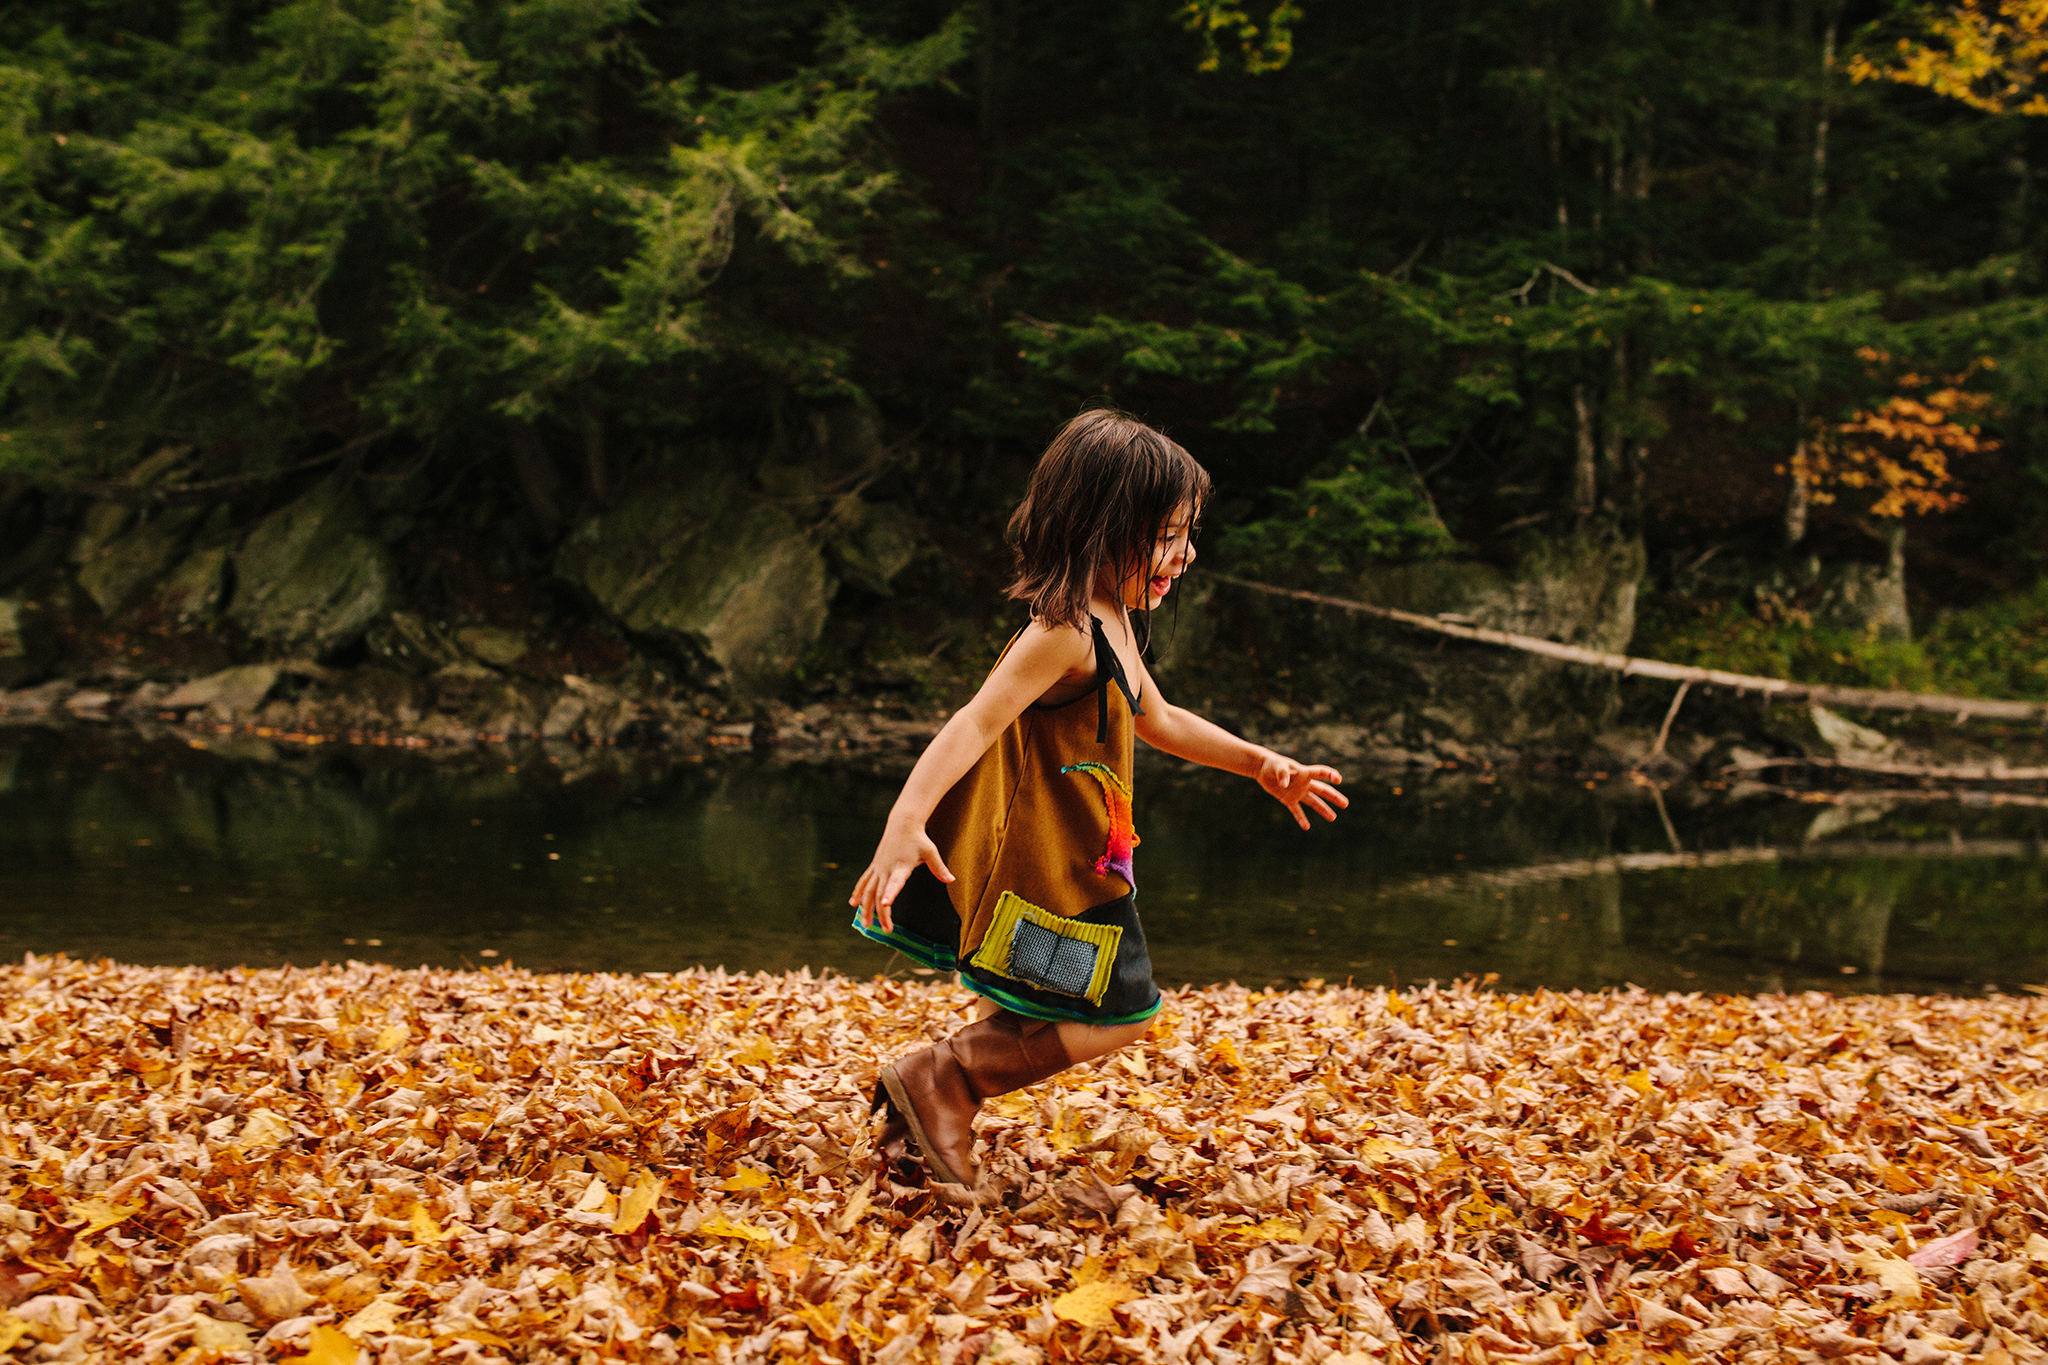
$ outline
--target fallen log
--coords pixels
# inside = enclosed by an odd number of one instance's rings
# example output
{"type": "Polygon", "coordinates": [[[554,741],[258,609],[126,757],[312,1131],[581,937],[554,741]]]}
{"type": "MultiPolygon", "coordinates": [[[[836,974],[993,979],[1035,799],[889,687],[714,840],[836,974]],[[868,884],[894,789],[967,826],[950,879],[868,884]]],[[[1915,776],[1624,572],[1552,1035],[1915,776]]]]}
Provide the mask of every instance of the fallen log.
{"type": "Polygon", "coordinates": [[[1777,768],[1807,768],[1856,774],[1961,782],[2048,782],[2048,767],[2009,768],[1999,764],[1936,766],[1844,759],[1751,756],[1746,758],[1739,757],[1723,769],[1724,773],[1751,774],[1777,768]]]}
{"type": "Polygon", "coordinates": [[[1423,878],[1384,888],[1380,894],[1388,896],[1459,892],[1482,886],[1507,888],[1536,886],[1631,873],[1705,869],[1815,861],[2020,859],[2042,857],[2043,849],[2033,841],[2013,839],[1950,839],[1946,840],[1845,840],[1787,845],[1768,845],[1688,852],[1644,852],[1551,862],[1499,869],[1483,869],[1423,878]]]}
{"type": "Polygon", "coordinates": [[[1504,647],[1633,676],[1729,688],[1741,693],[1756,692],[1771,701],[1806,701],[1834,707],[1952,716],[1958,722],[1973,718],[2032,722],[2048,726],[2048,703],[1964,697],[1803,683],[1691,666],[1598,651],[1490,628],[1442,620],[1418,613],[1295,589],[1284,588],[1204,569],[1208,578],[1269,595],[1290,598],[1392,621],[1445,636],[1504,647]]]}

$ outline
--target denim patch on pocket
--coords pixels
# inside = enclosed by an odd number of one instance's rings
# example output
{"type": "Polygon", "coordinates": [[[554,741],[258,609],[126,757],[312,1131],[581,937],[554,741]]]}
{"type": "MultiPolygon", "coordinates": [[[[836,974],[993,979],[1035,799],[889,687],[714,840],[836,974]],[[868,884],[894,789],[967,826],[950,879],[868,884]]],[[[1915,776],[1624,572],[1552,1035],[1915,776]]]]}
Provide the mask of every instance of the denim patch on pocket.
{"type": "Polygon", "coordinates": [[[1010,892],[1001,894],[995,917],[980,947],[971,960],[974,965],[1048,991],[1087,999],[1099,1005],[1109,984],[1123,931],[1119,926],[1089,924],[1061,916],[1030,903],[1010,892]]]}

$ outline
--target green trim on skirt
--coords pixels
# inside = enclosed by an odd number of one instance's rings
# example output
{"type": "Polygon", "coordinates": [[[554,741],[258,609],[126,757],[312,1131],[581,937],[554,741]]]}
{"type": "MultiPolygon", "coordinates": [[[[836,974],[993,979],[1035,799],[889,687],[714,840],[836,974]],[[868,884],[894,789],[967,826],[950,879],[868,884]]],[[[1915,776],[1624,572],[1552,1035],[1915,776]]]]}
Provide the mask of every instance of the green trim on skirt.
{"type": "Polygon", "coordinates": [[[852,927],[864,937],[894,949],[934,970],[959,972],[963,985],[1016,1013],[1055,1022],[1076,1022],[1105,1027],[1141,1022],[1157,1015],[1163,1004],[1154,979],[1133,893],[1073,917],[1083,923],[1112,926],[1122,929],[1108,986],[1099,1005],[1084,997],[1051,990],[961,960],[959,952],[960,921],[943,886],[922,866],[911,876],[891,909],[894,928],[887,932],[862,925],[857,911],[852,927]]]}

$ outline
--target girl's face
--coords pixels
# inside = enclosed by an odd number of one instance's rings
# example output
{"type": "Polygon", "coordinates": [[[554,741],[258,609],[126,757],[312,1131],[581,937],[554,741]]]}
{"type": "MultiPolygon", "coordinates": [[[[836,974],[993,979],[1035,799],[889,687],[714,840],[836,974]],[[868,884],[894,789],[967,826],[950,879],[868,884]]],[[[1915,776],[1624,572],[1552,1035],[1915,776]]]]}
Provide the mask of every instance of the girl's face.
{"type": "Polygon", "coordinates": [[[1130,610],[1150,610],[1156,608],[1170,592],[1174,582],[1196,559],[1196,551],[1193,544],[1194,508],[1184,503],[1172,516],[1155,541],[1146,575],[1128,579],[1121,585],[1123,605],[1130,610]]]}

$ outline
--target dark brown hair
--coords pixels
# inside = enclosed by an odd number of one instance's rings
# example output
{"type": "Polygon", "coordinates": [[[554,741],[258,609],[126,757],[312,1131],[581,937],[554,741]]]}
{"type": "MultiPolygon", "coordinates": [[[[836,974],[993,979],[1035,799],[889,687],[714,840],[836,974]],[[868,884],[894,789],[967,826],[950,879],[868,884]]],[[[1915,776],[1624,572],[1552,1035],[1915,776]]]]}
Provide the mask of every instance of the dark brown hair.
{"type": "Polygon", "coordinates": [[[1182,506],[1199,515],[1212,490],[1208,473],[1180,446],[1150,426],[1115,411],[1096,408],[1069,420],[1053,439],[1034,470],[1026,495],[1009,522],[1019,571],[1007,594],[1029,604],[1032,616],[1047,626],[1084,627],[1095,580],[1105,566],[1121,581],[1147,572],[1157,538],[1182,506]]]}

